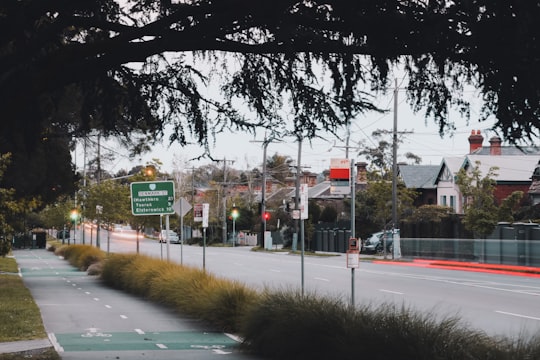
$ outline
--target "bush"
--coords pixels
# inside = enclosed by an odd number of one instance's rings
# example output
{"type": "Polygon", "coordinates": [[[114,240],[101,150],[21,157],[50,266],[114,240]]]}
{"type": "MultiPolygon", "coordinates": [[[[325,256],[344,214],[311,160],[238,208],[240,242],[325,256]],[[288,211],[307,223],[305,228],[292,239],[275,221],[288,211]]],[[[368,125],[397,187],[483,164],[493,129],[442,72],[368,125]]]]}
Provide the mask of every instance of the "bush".
{"type": "Polygon", "coordinates": [[[64,245],[55,250],[55,254],[63,257],[67,260],[74,266],[83,271],[86,271],[90,265],[103,261],[106,257],[105,253],[98,248],[86,245],[64,245]]]}
{"type": "Polygon", "coordinates": [[[501,343],[478,331],[469,330],[460,324],[458,318],[450,317],[440,320],[432,314],[421,314],[410,309],[398,308],[392,305],[385,305],[375,308],[366,307],[352,309],[339,299],[321,298],[314,295],[303,296],[297,292],[286,291],[265,294],[259,303],[251,307],[242,328],[242,333],[245,337],[244,348],[261,356],[278,359],[293,359],[304,358],[323,359],[327,358],[348,359],[357,359],[360,353],[362,358],[380,360],[412,359],[417,360],[450,359],[454,360],[469,359],[507,359],[501,343]]]}
{"type": "Polygon", "coordinates": [[[10,253],[11,249],[11,242],[6,239],[5,237],[1,237],[3,238],[0,238],[0,256],[3,257],[4,257],[10,253]]]}
{"type": "Polygon", "coordinates": [[[215,277],[202,270],[171,263],[142,255],[129,255],[113,254],[104,262],[101,277],[108,285],[145,297],[169,306],[179,313],[194,316],[206,321],[222,330],[229,331],[237,331],[245,310],[258,298],[257,292],[238,282],[233,282],[215,277]]]}

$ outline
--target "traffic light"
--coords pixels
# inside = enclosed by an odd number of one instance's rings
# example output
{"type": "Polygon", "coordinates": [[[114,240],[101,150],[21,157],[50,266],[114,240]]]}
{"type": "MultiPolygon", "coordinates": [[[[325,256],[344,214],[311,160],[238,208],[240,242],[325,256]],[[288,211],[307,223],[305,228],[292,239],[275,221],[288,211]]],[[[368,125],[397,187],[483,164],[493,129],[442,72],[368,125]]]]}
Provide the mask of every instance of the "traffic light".
{"type": "Polygon", "coordinates": [[[263,215],[263,219],[266,221],[268,221],[270,218],[270,214],[269,212],[265,212],[263,215]]]}
{"type": "Polygon", "coordinates": [[[231,215],[232,219],[236,220],[238,218],[239,214],[238,208],[237,207],[233,207],[231,211],[231,215]]]}

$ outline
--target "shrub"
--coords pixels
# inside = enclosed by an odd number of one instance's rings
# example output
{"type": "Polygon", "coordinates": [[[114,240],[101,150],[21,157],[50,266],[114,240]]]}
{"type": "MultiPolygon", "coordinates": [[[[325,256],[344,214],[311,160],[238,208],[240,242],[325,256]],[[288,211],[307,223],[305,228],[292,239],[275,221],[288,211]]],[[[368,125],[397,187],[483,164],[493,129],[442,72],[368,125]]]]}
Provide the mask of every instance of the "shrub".
{"type": "Polygon", "coordinates": [[[103,261],[106,256],[104,252],[97,248],[92,246],[86,245],[82,245],[79,244],[75,245],[66,245],[62,246],[55,251],[55,255],[61,255],[73,265],[83,271],[86,271],[89,266],[95,263],[103,261]]]}
{"type": "Polygon", "coordinates": [[[258,297],[257,292],[240,283],[218,278],[202,270],[162,261],[158,259],[140,255],[127,255],[113,254],[104,262],[101,277],[108,285],[140,295],[169,306],[179,313],[190,315],[207,321],[223,331],[235,331],[239,329],[240,320],[246,310],[258,297]]]}
{"type": "Polygon", "coordinates": [[[363,358],[379,360],[412,359],[418,360],[449,359],[506,359],[500,343],[482,332],[466,329],[455,316],[439,320],[432,314],[421,314],[410,309],[398,308],[392,305],[383,305],[376,308],[366,307],[352,309],[339,299],[318,297],[313,294],[303,296],[297,292],[283,292],[265,293],[260,302],[251,308],[242,327],[242,333],[245,338],[244,346],[247,350],[269,358],[287,359],[308,358],[322,359],[326,358],[355,359],[361,353],[363,358]]]}
{"type": "Polygon", "coordinates": [[[11,249],[11,242],[7,239],[5,237],[1,237],[0,240],[0,256],[3,257],[4,257],[10,253],[11,249]]]}

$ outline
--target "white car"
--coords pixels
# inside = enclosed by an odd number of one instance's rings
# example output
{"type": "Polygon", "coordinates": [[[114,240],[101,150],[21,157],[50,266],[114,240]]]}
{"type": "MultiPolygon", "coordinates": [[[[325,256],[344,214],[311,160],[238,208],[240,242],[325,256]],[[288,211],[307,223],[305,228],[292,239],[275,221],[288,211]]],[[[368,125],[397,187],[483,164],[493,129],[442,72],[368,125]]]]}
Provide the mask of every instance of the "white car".
{"type": "Polygon", "coordinates": [[[180,243],[180,241],[179,237],[177,233],[171,230],[169,230],[168,235],[167,237],[167,230],[162,230],[159,237],[159,241],[165,243],[168,237],[168,239],[170,243],[180,243]]]}

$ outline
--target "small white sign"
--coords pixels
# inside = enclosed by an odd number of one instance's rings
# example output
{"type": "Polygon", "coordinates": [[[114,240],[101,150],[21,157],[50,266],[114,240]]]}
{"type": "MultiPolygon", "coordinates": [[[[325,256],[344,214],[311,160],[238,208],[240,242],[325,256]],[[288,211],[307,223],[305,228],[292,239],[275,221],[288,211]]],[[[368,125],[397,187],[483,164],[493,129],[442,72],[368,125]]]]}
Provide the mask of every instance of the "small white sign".
{"type": "Polygon", "coordinates": [[[203,211],[202,224],[203,228],[207,228],[208,227],[209,215],[209,204],[207,203],[203,203],[203,211]]]}
{"type": "Polygon", "coordinates": [[[359,268],[359,251],[357,250],[348,250],[347,253],[347,268],[359,268]]]}
{"type": "Polygon", "coordinates": [[[300,218],[303,219],[308,219],[308,185],[306,184],[301,184],[300,191],[300,218]]]}

